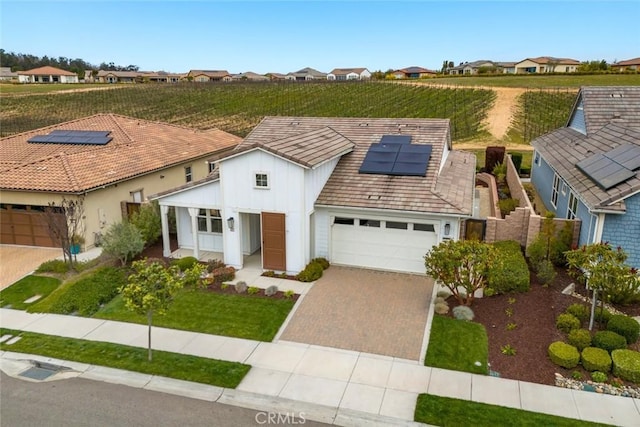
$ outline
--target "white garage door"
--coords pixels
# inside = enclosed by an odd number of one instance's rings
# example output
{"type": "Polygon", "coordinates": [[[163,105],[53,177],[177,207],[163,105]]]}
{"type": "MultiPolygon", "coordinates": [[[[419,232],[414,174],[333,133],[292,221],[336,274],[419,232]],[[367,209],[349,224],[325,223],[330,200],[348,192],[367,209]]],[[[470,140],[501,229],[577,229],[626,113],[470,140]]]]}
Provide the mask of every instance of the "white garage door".
{"type": "Polygon", "coordinates": [[[394,221],[383,221],[359,218],[335,217],[332,227],[332,263],[379,269],[419,273],[425,273],[424,260],[424,255],[437,243],[436,224],[394,221]]]}

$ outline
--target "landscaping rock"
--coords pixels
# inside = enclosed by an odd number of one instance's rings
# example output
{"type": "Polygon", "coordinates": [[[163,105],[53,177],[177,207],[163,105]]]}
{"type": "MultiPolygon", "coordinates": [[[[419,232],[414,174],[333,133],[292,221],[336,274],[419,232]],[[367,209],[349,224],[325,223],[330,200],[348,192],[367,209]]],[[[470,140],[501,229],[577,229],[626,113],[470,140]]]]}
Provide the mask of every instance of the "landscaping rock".
{"type": "Polygon", "coordinates": [[[563,289],[562,294],[569,295],[571,295],[575,293],[575,282],[574,284],[573,282],[563,289]]]}
{"type": "Polygon", "coordinates": [[[617,387],[604,383],[598,383],[591,381],[579,381],[563,377],[560,373],[555,373],[555,386],[577,390],[588,391],[625,397],[640,398],[640,388],[638,387],[627,386],[617,387]]]}

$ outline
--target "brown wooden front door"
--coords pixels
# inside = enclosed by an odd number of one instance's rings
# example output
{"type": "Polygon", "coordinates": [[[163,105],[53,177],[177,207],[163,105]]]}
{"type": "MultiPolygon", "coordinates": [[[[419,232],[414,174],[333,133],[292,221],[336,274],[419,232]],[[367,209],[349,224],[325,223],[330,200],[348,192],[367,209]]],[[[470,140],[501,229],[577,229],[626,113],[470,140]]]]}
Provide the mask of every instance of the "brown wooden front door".
{"type": "Polygon", "coordinates": [[[266,270],[286,271],[285,214],[262,212],[262,246],[263,268],[266,270]]]}

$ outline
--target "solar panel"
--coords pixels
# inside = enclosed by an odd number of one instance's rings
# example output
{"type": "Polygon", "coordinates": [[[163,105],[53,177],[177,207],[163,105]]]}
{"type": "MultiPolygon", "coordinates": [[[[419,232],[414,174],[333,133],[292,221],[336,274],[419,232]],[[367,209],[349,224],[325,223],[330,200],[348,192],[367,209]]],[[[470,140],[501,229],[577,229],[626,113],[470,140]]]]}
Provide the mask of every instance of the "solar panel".
{"type": "Polygon", "coordinates": [[[396,161],[391,172],[392,175],[411,176],[425,176],[432,149],[432,145],[401,145],[396,161]]]}
{"type": "Polygon", "coordinates": [[[607,190],[625,181],[630,178],[635,176],[634,172],[616,162],[602,154],[598,153],[591,156],[577,163],[576,167],[603,189],[607,190]]]}
{"type": "Polygon", "coordinates": [[[63,144],[86,145],[104,145],[110,142],[113,138],[109,135],[111,131],[94,131],[72,130],[53,130],[47,135],[36,135],[28,140],[29,143],[40,143],[63,144]]]}
{"type": "Polygon", "coordinates": [[[410,144],[412,139],[412,135],[383,135],[380,141],[380,144],[410,144]]]}
{"type": "Polygon", "coordinates": [[[640,168],[640,146],[629,143],[617,147],[605,153],[603,155],[612,160],[630,170],[634,171],[640,168]]]}
{"type": "Polygon", "coordinates": [[[400,144],[372,144],[369,149],[359,170],[359,173],[370,174],[390,174],[395,163],[400,148],[400,144]]]}

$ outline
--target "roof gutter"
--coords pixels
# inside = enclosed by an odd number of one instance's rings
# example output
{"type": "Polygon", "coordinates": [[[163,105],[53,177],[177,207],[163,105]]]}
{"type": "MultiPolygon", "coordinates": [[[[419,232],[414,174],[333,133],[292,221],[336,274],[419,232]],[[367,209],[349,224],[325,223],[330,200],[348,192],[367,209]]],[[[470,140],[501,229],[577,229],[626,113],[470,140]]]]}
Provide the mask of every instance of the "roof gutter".
{"type": "Polygon", "coordinates": [[[393,209],[372,208],[351,206],[325,205],[319,204],[315,204],[314,207],[330,209],[353,210],[362,210],[370,212],[377,212],[383,214],[388,213],[411,214],[427,215],[449,217],[462,218],[460,219],[472,218],[472,213],[468,214],[443,213],[441,212],[413,211],[393,209]]]}

